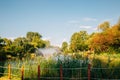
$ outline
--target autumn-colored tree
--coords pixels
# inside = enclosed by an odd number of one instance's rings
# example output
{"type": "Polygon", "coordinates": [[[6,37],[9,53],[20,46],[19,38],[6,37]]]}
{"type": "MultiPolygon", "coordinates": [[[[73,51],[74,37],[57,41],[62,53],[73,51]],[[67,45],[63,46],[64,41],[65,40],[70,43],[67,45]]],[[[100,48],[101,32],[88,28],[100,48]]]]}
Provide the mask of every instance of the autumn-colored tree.
{"type": "MultiPolygon", "coordinates": [[[[115,25],[111,28],[112,32],[113,39],[112,40],[111,47],[118,51],[119,53],[120,51],[120,25],[118,24],[116,25],[115,25]]],[[[111,34],[111,33],[110,32],[110,34],[111,34]]]]}
{"type": "Polygon", "coordinates": [[[107,25],[107,27],[103,25],[106,24],[108,25],[108,23],[102,23],[102,26],[99,27],[103,30],[101,31],[103,32],[95,33],[96,34],[89,39],[90,43],[89,47],[93,49],[98,52],[100,52],[107,51],[107,53],[110,49],[120,52],[120,25],[118,23],[113,26],[109,27],[107,25]]]}
{"type": "Polygon", "coordinates": [[[92,37],[91,44],[88,46],[92,49],[95,49],[95,51],[100,51],[98,52],[105,51],[108,49],[109,42],[108,44],[108,40],[109,41],[106,34],[101,33],[97,33],[92,37]]]}
{"type": "Polygon", "coordinates": [[[110,26],[110,23],[106,21],[102,23],[98,26],[98,30],[102,30],[103,31],[107,30],[110,26]]]}

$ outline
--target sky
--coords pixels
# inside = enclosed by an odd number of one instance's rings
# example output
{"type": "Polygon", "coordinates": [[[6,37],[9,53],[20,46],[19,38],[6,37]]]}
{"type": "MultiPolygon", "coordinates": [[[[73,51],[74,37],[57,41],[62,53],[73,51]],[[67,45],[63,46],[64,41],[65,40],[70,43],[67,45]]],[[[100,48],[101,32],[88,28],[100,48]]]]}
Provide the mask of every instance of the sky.
{"type": "Polygon", "coordinates": [[[27,32],[31,31],[34,32],[38,32],[43,36],[42,39],[47,40],[48,40],[52,43],[50,44],[56,46],[61,46],[62,42],[65,41],[70,42],[70,39],[73,33],[78,32],[84,30],[88,32],[89,34],[93,32],[96,32],[96,27],[101,23],[105,21],[109,21],[111,25],[115,25],[120,17],[120,0],[0,0],[0,37],[5,38],[14,39],[18,37],[25,37],[27,32]]]}

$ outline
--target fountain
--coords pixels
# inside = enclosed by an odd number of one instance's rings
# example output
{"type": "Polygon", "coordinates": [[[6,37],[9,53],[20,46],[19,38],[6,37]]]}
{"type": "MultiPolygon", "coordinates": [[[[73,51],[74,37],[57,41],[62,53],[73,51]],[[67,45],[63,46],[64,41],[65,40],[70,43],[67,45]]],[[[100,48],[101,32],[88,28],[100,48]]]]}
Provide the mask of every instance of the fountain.
{"type": "Polygon", "coordinates": [[[36,50],[36,56],[41,56],[46,57],[46,58],[54,55],[55,54],[61,54],[62,53],[59,48],[53,47],[49,47],[51,48],[40,48],[36,50]]]}

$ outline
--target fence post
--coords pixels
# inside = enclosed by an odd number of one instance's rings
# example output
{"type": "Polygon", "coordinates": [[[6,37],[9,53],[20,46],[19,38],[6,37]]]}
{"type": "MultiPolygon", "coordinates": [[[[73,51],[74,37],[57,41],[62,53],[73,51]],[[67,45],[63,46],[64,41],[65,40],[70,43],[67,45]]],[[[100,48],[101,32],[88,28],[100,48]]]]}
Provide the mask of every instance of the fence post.
{"type": "Polygon", "coordinates": [[[38,80],[40,80],[40,65],[38,65],[38,80]]]}
{"type": "Polygon", "coordinates": [[[90,75],[91,77],[90,70],[91,66],[92,65],[88,64],[88,80],[90,80],[90,75]]]}
{"type": "Polygon", "coordinates": [[[8,79],[10,80],[11,78],[11,66],[12,65],[8,64],[8,79]]]}
{"type": "Polygon", "coordinates": [[[60,80],[63,80],[63,72],[62,65],[60,65],[60,80]]]}
{"type": "Polygon", "coordinates": [[[21,71],[21,80],[24,80],[24,66],[22,66],[21,71]]]}

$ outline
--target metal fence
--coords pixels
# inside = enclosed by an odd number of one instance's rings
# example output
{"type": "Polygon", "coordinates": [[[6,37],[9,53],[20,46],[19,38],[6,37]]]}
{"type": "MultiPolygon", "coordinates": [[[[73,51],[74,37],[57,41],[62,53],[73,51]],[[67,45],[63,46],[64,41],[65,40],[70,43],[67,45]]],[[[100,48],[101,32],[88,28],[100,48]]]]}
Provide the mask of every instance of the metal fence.
{"type": "Polygon", "coordinates": [[[12,67],[9,63],[9,65],[5,67],[1,66],[0,65],[0,69],[5,69],[9,70],[5,73],[3,72],[4,73],[0,73],[1,74],[7,75],[9,77],[7,78],[12,80],[11,77],[15,76],[20,78],[22,80],[28,80],[26,79],[31,80],[120,80],[120,76],[117,75],[120,75],[120,68],[114,69],[113,71],[113,68],[92,68],[90,64],[88,64],[88,67],[76,68],[66,68],[62,67],[62,65],[59,66],[59,68],[41,68],[39,64],[36,69],[37,69],[36,72],[38,73],[34,74],[35,71],[31,72],[30,72],[31,70],[22,66],[21,68],[12,67]],[[29,78],[25,77],[27,76],[26,73],[30,73],[31,77],[29,78]],[[17,74],[18,72],[17,76],[16,74],[13,74],[16,69],[17,74]],[[34,77],[35,74],[38,77],[34,77]]]}

